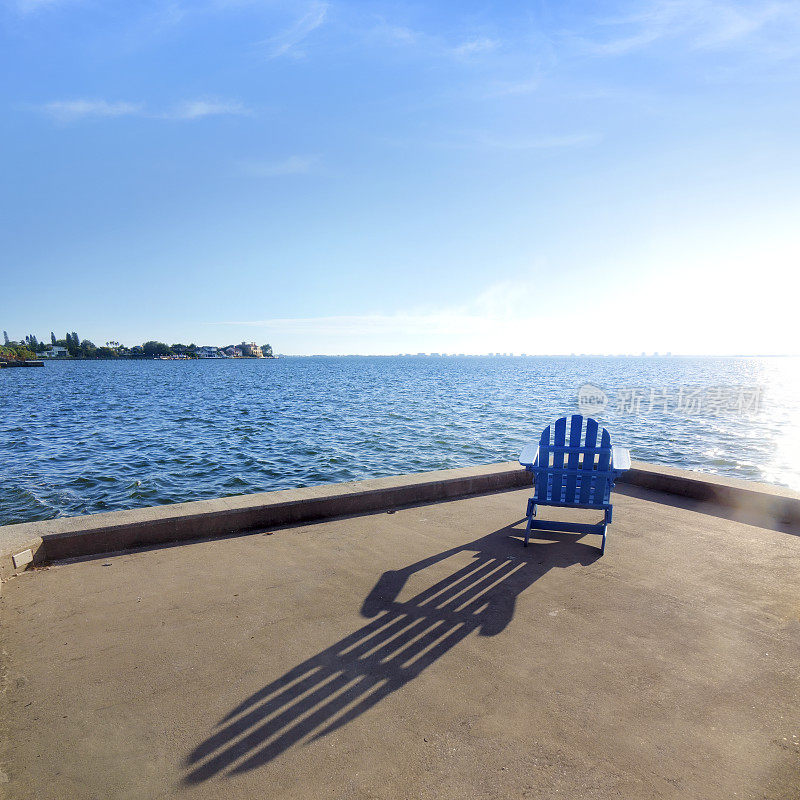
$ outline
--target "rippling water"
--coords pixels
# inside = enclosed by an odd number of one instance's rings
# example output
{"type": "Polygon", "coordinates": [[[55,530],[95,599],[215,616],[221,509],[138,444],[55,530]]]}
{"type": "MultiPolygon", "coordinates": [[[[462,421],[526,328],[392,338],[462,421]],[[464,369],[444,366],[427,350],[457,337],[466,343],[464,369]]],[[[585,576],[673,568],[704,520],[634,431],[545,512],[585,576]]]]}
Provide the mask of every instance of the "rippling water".
{"type": "Polygon", "coordinates": [[[611,393],[612,401],[600,418],[609,426],[616,443],[625,444],[641,460],[786,485],[800,490],[800,359],[568,358],[503,358],[317,357],[268,360],[53,362],[40,369],[0,369],[0,456],[3,466],[0,524],[427,470],[510,460],[555,417],[576,412],[577,387],[589,381],[611,393]],[[665,390],[675,396],[680,387],[759,386],[764,390],[759,413],[687,414],[644,404],[639,414],[616,410],[614,391],[629,388],[665,390]]]}

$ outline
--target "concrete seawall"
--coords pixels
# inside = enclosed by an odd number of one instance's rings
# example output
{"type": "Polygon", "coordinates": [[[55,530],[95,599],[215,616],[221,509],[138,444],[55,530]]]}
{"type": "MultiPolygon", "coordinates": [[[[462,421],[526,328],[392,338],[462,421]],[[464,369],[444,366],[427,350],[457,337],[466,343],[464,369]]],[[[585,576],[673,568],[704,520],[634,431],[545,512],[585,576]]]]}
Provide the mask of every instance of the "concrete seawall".
{"type": "MultiPolygon", "coordinates": [[[[519,488],[531,484],[531,476],[514,461],[490,465],[429,472],[176,504],[11,525],[0,527],[0,577],[8,577],[16,571],[55,560],[175,542],[246,533],[296,523],[357,514],[519,488]]],[[[800,525],[800,496],[786,488],[636,462],[619,482],[698,500],[712,502],[746,513],[763,524],[800,525]]]]}
{"type": "Polygon", "coordinates": [[[45,362],[38,360],[30,360],[28,361],[0,361],[0,368],[36,367],[43,367],[45,362]]]}

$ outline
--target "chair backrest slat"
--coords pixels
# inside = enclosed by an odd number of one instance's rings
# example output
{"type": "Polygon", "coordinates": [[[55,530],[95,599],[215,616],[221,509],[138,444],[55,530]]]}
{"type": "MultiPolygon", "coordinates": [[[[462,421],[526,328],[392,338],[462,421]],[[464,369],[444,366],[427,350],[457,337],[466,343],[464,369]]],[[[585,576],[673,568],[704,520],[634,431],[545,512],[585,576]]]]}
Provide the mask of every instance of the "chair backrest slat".
{"type": "Polygon", "coordinates": [[[538,462],[539,468],[537,479],[537,492],[539,497],[543,499],[550,499],[548,486],[549,482],[547,477],[550,464],[550,448],[551,427],[549,424],[543,431],[540,438],[538,462]]]}
{"type": "Polygon", "coordinates": [[[610,487],[610,477],[608,473],[610,465],[611,451],[611,444],[610,435],[607,429],[603,428],[601,435],[600,448],[598,448],[597,475],[595,489],[595,493],[591,502],[595,504],[599,504],[603,503],[610,487]]]}
{"type": "Polygon", "coordinates": [[[549,457],[550,453],[549,449],[550,445],[551,427],[549,424],[543,431],[540,439],[539,454],[539,467],[550,467],[549,457]]]}
{"type": "MultiPolygon", "coordinates": [[[[594,469],[595,460],[595,456],[594,452],[586,452],[583,458],[583,472],[579,497],[576,500],[582,504],[592,504],[592,484],[591,473],[594,469]]],[[[592,418],[587,418],[584,441],[587,448],[596,448],[597,440],[598,425],[597,421],[592,418]]]]}
{"type": "Polygon", "coordinates": [[[570,422],[569,446],[571,449],[568,456],[568,468],[575,471],[567,475],[565,497],[565,502],[574,502],[576,493],[577,477],[577,473],[580,463],[581,453],[580,453],[583,424],[583,417],[580,415],[572,415],[570,422]]]}
{"type": "MultiPolygon", "coordinates": [[[[554,426],[553,448],[553,462],[552,466],[554,470],[562,470],[564,467],[564,452],[562,448],[566,445],[566,418],[562,417],[557,420],[554,426]]],[[[564,476],[561,472],[554,472],[552,480],[552,490],[551,499],[560,500],[561,496],[564,476]]]]}

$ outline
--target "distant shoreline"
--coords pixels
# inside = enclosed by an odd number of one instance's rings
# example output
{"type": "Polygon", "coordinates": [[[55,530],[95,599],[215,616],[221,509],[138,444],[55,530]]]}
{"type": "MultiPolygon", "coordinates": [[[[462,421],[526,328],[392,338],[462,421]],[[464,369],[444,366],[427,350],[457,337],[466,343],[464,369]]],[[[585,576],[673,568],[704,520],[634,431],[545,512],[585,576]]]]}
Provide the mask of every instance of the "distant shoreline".
{"type": "Polygon", "coordinates": [[[91,358],[77,357],[54,357],[39,359],[46,363],[101,362],[113,362],[132,361],[139,362],[162,361],[266,361],[290,358],[397,358],[414,360],[457,359],[550,359],[579,360],[583,359],[622,360],[719,359],[800,358],[800,354],[702,354],[641,355],[563,354],[398,354],[329,354],[313,353],[311,354],[286,354],[258,357],[251,356],[223,357],[168,358],[140,356],[96,357],[91,358]]]}
{"type": "Polygon", "coordinates": [[[85,358],[81,357],[53,357],[40,359],[44,363],[63,363],[86,362],[114,362],[131,361],[140,362],[163,361],[190,361],[195,362],[218,361],[263,361],[276,360],[280,357],[278,355],[258,357],[251,356],[233,357],[144,357],[134,356],[100,357],[85,358]]]}

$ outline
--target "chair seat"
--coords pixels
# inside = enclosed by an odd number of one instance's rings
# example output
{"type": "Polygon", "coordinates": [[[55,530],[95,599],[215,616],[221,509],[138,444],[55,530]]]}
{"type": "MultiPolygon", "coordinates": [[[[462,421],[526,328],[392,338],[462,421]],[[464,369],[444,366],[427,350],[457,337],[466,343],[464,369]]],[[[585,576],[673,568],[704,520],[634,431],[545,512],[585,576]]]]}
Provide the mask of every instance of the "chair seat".
{"type": "Polygon", "coordinates": [[[535,496],[531,500],[534,504],[549,507],[557,507],[594,510],[595,509],[601,510],[610,509],[613,505],[609,502],[595,504],[583,504],[575,502],[570,502],[541,499],[535,496]]]}

